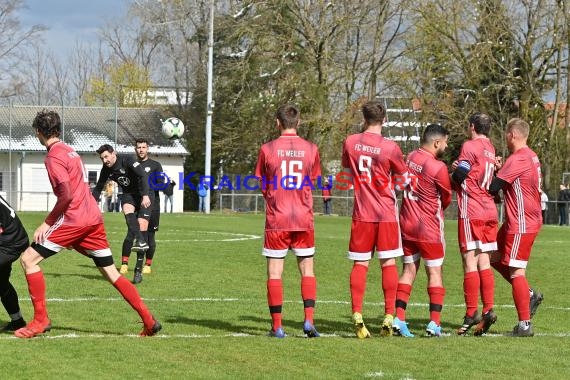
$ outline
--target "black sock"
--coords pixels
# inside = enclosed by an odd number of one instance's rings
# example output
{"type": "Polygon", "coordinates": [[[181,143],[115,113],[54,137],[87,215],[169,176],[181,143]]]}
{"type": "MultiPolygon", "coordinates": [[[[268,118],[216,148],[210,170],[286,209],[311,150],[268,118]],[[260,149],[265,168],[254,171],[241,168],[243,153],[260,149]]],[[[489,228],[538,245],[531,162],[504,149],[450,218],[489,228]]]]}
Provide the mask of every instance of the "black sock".
{"type": "Polygon", "coordinates": [[[137,253],[137,257],[135,267],[135,271],[141,271],[144,263],[145,254],[144,251],[138,251],[137,253]]]}
{"type": "Polygon", "coordinates": [[[130,213],[125,215],[126,222],[127,224],[129,229],[139,241],[139,242],[142,241],[146,242],[140,230],[140,228],[137,217],[134,213],[130,213]]]}

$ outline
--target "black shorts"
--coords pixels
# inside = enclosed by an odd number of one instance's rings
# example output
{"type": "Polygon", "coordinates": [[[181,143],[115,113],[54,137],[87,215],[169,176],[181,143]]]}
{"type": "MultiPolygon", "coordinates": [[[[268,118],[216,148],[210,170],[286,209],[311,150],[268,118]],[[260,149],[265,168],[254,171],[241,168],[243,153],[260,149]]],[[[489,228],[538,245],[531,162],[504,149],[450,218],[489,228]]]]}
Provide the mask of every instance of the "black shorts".
{"type": "Polygon", "coordinates": [[[150,196],[151,203],[149,207],[142,207],[141,205],[142,197],[137,194],[137,195],[129,193],[125,193],[118,196],[120,197],[121,204],[130,204],[134,206],[137,217],[143,219],[150,220],[152,215],[154,196],[150,196]]]}
{"type": "Polygon", "coordinates": [[[160,209],[154,209],[153,211],[152,209],[151,217],[149,223],[149,231],[158,231],[159,229],[160,215],[160,209]]]}

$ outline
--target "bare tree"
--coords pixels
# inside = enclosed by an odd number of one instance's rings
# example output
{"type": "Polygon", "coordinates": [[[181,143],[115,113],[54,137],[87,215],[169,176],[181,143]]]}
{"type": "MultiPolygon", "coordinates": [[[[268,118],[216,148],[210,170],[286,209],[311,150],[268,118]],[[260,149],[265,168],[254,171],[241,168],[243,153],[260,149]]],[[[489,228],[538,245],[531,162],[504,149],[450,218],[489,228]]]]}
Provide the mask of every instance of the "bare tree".
{"type": "Polygon", "coordinates": [[[22,28],[16,13],[25,6],[23,0],[4,0],[0,2],[0,81],[4,83],[4,87],[0,93],[0,97],[12,96],[19,94],[23,86],[22,80],[18,76],[16,69],[21,65],[18,59],[23,47],[38,37],[46,28],[41,25],[34,25],[29,28],[22,28]]]}

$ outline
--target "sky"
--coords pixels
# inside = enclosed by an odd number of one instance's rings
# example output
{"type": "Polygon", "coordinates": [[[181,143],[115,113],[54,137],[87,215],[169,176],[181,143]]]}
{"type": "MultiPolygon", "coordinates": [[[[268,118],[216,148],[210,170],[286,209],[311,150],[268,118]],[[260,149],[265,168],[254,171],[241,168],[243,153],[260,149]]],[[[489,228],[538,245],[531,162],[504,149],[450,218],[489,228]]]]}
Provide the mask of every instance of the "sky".
{"type": "Polygon", "coordinates": [[[26,7],[19,12],[20,20],[23,26],[29,27],[35,24],[41,24],[46,26],[50,29],[42,33],[46,46],[53,50],[56,56],[63,56],[75,46],[77,41],[87,45],[97,42],[98,38],[97,32],[99,27],[105,25],[107,19],[113,19],[125,13],[129,1],[125,0],[24,0],[26,7]]]}

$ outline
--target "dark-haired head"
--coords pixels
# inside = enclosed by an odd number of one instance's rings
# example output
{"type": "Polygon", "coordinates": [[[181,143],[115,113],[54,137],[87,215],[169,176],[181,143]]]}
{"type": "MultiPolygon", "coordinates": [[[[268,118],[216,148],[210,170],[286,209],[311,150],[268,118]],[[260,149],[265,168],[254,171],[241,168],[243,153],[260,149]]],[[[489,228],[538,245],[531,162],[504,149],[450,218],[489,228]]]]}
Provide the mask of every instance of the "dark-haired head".
{"type": "Polygon", "coordinates": [[[52,110],[43,109],[43,110],[37,113],[33,121],[32,127],[43,136],[47,139],[54,137],[59,137],[61,132],[61,120],[57,112],[52,110]]]}
{"type": "Polygon", "coordinates": [[[385,108],[380,101],[376,100],[371,100],[373,101],[369,101],[362,106],[362,111],[364,119],[367,125],[383,124],[385,120],[386,116],[386,112],[385,108]]]}
{"type": "Polygon", "coordinates": [[[145,138],[138,138],[135,140],[135,144],[144,144],[149,145],[149,143],[147,139],[145,138]]]}
{"type": "Polygon", "coordinates": [[[488,114],[477,112],[479,113],[475,113],[469,117],[469,125],[473,125],[476,133],[488,136],[489,134],[492,123],[492,120],[488,114]]]}
{"type": "Polygon", "coordinates": [[[107,144],[103,144],[95,151],[100,155],[105,152],[112,153],[114,152],[114,148],[111,145],[107,144]]]}
{"type": "Polygon", "coordinates": [[[294,129],[298,127],[300,120],[300,112],[298,108],[293,105],[287,104],[279,107],[276,113],[276,118],[280,124],[281,128],[286,129],[294,129]]]}
{"type": "Polygon", "coordinates": [[[425,129],[423,133],[421,142],[423,144],[432,142],[432,141],[449,135],[449,131],[446,128],[439,124],[429,124],[425,129]]]}

